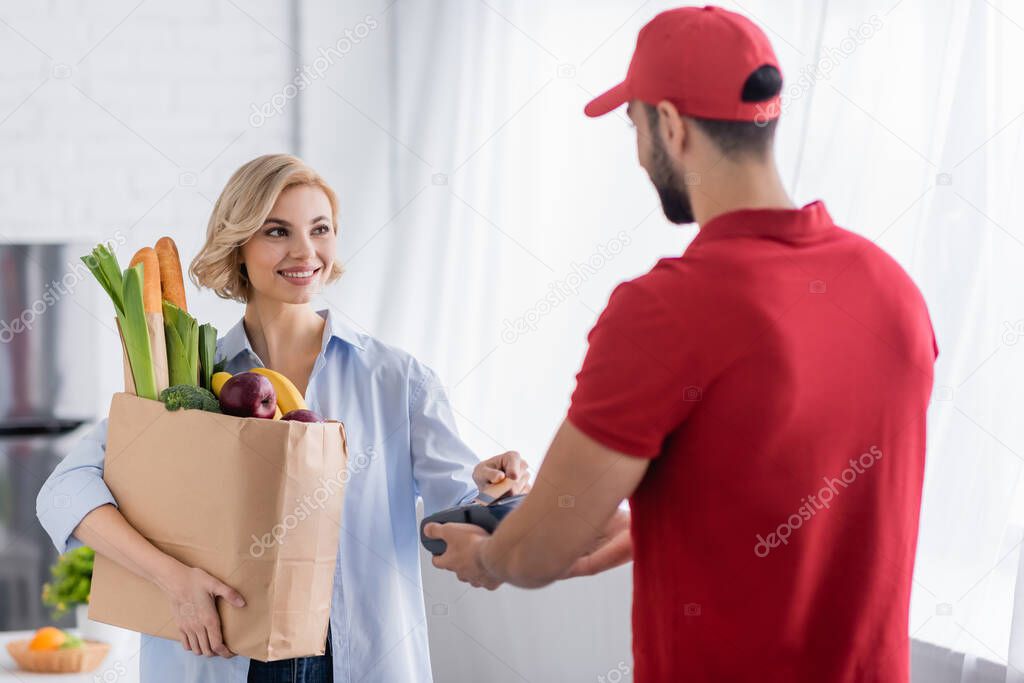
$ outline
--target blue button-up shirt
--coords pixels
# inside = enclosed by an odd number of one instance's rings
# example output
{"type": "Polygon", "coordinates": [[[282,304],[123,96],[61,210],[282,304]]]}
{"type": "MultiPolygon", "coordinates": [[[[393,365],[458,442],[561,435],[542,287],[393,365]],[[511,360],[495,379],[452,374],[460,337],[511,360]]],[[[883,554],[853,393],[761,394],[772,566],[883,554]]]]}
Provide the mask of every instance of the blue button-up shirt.
{"type": "MultiPolygon", "coordinates": [[[[420,570],[416,501],[422,497],[426,514],[471,500],[477,493],[471,472],[479,460],[458,435],[450,405],[435,373],[410,355],[353,330],[326,309],[318,313],[327,319],[321,349],[315,362],[305,395],[307,405],[317,413],[345,423],[349,447],[349,468],[330,616],[334,677],[337,683],[360,681],[431,681],[431,672],[420,570]]],[[[42,487],[37,500],[37,516],[61,553],[82,544],[70,535],[87,513],[102,504],[117,504],[102,478],[107,421],[103,418],[60,463],[42,487]]],[[[146,635],[141,637],[140,674],[145,683],[245,683],[250,659],[240,656],[229,659],[199,656],[184,650],[179,642],[146,635]]],[[[217,357],[233,375],[263,364],[251,347],[241,320],[217,342],[217,357]]]]}

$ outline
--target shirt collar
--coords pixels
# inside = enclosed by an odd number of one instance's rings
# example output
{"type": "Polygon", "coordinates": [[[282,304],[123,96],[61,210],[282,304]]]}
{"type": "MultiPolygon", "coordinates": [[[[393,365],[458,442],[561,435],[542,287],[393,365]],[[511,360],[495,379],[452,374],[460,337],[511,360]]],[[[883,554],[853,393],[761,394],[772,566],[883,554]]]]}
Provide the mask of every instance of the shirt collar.
{"type": "MultiPolygon", "coordinates": [[[[316,312],[326,321],[321,349],[321,354],[326,354],[331,338],[335,338],[361,350],[365,350],[365,342],[362,335],[347,325],[328,309],[324,309],[316,312]]],[[[219,351],[218,356],[226,361],[230,361],[243,352],[248,351],[254,358],[258,357],[252,348],[243,324],[244,316],[219,340],[219,351]]]]}
{"type": "Polygon", "coordinates": [[[769,238],[785,242],[800,243],[815,241],[835,227],[834,223],[823,202],[819,200],[810,203],[798,209],[742,209],[721,214],[701,226],[693,242],[736,236],[749,236],[769,238]]]}

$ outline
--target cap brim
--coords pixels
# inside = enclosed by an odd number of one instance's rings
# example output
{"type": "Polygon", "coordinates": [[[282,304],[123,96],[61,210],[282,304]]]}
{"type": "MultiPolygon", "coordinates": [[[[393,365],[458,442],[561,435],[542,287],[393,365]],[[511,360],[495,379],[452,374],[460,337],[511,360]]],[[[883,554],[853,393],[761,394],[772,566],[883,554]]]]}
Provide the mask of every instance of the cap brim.
{"type": "Polygon", "coordinates": [[[584,112],[589,117],[597,117],[606,114],[627,102],[629,98],[626,83],[622,82],[590,101],[585,107],[584,112]]]}

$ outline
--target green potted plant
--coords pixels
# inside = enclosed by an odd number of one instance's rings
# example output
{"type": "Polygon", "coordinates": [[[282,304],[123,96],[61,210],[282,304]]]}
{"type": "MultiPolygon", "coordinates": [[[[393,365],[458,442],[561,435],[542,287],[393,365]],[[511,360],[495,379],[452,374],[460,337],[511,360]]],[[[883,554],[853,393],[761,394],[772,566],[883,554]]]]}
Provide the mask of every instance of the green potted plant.
{"type": "Polygon", "coordinates": [[[44,585],[42,592],[42,602],[52,608],[51,615],[54,620],[58,619],[73,609],[75,610],[77,632],[83,639],[114,644],[129,632],[117,627],[95,621],[88,618],[88,605],[95,554],[91,548],[82,546],[62,554],[50,569],[53,580],[44,585]]]}
{"type": "Polygon", "coordinates": [[[42,603],[52,608],[51,615],[54,620],[59,619],[72,609],[81,607],[87,610],[95,553],[90,547],[83,546],[62,554],[50,569],[53,580],[43,585],[42,596],[42,603]]]}

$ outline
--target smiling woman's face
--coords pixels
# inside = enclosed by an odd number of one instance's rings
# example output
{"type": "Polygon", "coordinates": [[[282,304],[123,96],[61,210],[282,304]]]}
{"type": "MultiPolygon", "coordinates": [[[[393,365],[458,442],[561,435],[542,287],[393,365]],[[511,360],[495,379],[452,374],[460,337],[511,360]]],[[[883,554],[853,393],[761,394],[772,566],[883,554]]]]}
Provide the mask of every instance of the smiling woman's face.
{"type": "Polygon", "coordinates": [[[321,290],[335,260],[336,240],[331,205],[325,193],[315,185],[298,185],[287,188],[280,194],[263,226],[241,247],[241,261],[245,264],[249,281],[256,295],[287,303],[307,303],[321,290]]]}

